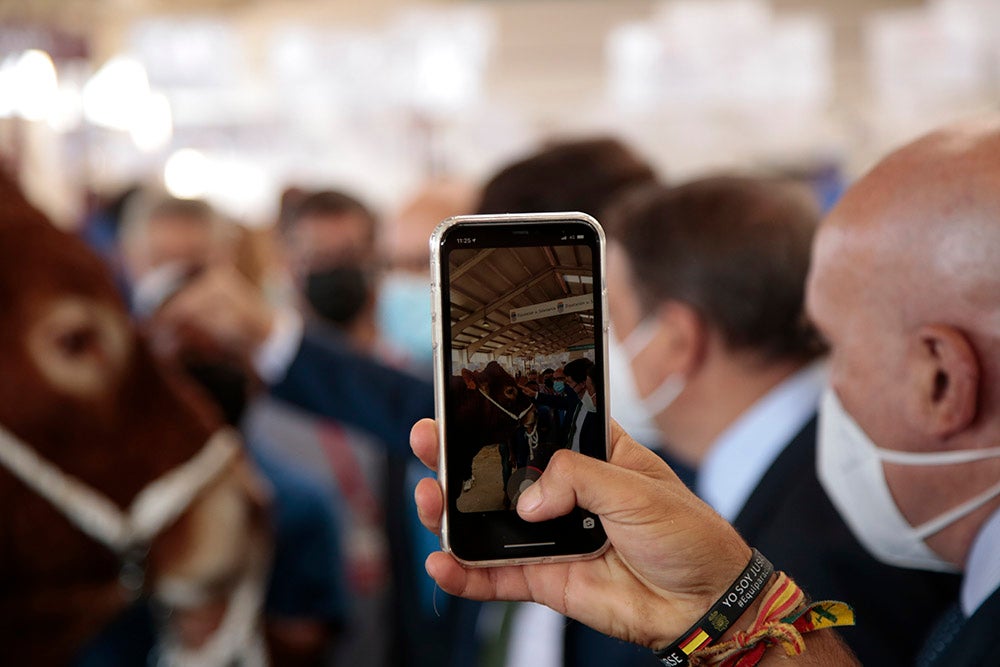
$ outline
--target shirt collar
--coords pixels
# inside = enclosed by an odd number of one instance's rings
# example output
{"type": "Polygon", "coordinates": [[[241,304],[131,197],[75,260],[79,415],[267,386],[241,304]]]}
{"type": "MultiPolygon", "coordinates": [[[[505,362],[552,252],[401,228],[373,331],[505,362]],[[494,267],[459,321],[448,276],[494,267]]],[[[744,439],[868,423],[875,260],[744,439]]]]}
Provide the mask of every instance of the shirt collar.
{"type": "Polygon", "coordinates": [[[697,494],[731,523],[736,518],[760,480],[782,451],[815,413],[826,379],[826,369],[823,361],[816,361],[798,371],[781,382],[736,419],[713,443],[699,470],[696,486],[697,494]]]}
{"type": "Polygon", "coordinates": [[[973,542],[966,565],[960,592],[960,603],[963,614],[970,618],[978,608],[996,591],[1000,588],[1000,519],[1000,510],[997,510],[983,525],[973,542]]]}

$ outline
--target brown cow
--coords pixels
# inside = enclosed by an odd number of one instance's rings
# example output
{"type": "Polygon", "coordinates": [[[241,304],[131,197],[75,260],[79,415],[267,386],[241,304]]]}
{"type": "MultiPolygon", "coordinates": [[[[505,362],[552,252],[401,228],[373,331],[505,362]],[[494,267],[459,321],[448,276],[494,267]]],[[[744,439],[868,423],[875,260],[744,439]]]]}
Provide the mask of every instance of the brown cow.
{"type": "Polygon", "coordinates": [[[500,449],[502,468],[502,482],[505,488],[513,463],[513,444],[518,428],[534,429],[535,412],[532,402],[523,393],[513,377],[496,361],[491,361],[481,372],[463,369],[461,378],[453,377],[449,390],[452,401],[452,416],[448,426],[450,451],[449,456],[450,469],[454,479],[464,483],[452,485],[452,492],[457,496],[463,489],[468,490],[473,483],[473,460],[484,447],[494,446],[500,449]]]}
{"type": "Polygon", "coordinates": [[[163,642],[168,658],[217,665],[246,650],[254,634],[266,556],[262,493],[237,441],[220,429],[221,419],[201,406],[187,386],[156,363],[130,325],[127,313],[103,265],[80,241],[55,229],[24,200],[13,184],[0,177],[0,347],[3,363],[0,375],[0,645],[5,665],[53,665],[70,663],[83,644],[119,613],[142,588],[171,611],[163,642]],[[241,605],[225,604],[234,589],[241,595],[241,605]]]}

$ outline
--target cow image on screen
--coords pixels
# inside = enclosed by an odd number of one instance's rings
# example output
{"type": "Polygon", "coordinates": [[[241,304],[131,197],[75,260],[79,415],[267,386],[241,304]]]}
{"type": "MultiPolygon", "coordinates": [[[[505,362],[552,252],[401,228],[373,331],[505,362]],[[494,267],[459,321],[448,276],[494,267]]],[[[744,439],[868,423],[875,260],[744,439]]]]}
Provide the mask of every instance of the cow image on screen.
{"type": "Polygon", "coordinates": [[[451,493],[460,512],[512,511],[520,494],[541,475],[553,454],[562,447],[592,453],[601,447],[598,387],[603,386],[594,361],[594,302],[591,249],[585,245],[568,245],[461,249],[449,252],[450,349],[449,408],[447,435],[451,493]]]}
{"type": "MultiPolygon", "coordinates": [[[[457,475],[463,482],[463,490],[471,499],[480,496],[487,487],[483,484],[474,490],[473,463],[479,453],[500,461],[503,488],[505,488],[514,466],[516,441],[537,430],[536,411],[530,399],[523,393],[513,377],[493,360],[481,372],[463,369],[460,377],[453,378],[450,388],[454,398],[454,427],[452,431],[454,444],[453,465],[457,475]],[[490,451],[483,450],[492,447],[490,451]]],[[[502,507],[488,506],[490,502],[471,502],[470,510],[502,509],[509,506],[509,499],[504,497],[502,507]]]]}

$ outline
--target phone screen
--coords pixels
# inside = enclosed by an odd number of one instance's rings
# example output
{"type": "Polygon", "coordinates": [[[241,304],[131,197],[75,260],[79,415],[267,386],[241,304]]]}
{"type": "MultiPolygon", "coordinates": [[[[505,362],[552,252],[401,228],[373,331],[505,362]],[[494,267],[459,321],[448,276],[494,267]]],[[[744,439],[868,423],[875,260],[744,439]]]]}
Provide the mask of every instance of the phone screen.
{"type": "Polygon", "coordinates": [[[485,222],[454,225],[442,239],[440,251],[442,329],[440,358],[443,363],[448,502],[453,525],[472,537],[466,551],[490,552],[482,558],[515,558],[564,553],[586,553],[590,542],[603,543],[603,533],[594,517],[582,511],[543,526],[522,522],[515,512],[519,495],[540,477],[554,454],[562,448],[605,459],[607,448],[601,237],[595,223],[569,219],[550,221],[485,222]]]}

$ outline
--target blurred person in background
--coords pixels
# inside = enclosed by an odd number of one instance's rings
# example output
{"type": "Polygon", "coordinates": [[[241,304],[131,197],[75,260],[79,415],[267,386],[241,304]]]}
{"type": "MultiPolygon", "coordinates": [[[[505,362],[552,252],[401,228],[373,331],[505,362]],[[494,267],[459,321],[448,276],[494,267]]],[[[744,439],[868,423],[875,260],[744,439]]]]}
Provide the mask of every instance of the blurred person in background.
{"type": "MultiPolygon", "coordinates": [[[[396,617],[402,580],[412,575],[392,553],[409,553],[402,536],[387,527],[391,497],[394,504],[401,492],[395,489],[396,467],[405,466],[408,456],[399,461],[388,455],[386,444],[352,424],[302,409],[294,399],[266,395],[254,402],[245,423],[249,432],[259,434],[304,474],[317,479],[335,494],[345,542],[348,578],[353,604],[350,630],[337,651],[337,664],[367,664],[375,667],[397,661],[392,654],[403,652],[385,637],[401,624],[396,617]]],[[[375,318],[377,279],[377,220],[369,208],[348,193],[330,190],[316,192],[289,190],[278,225],[281,255],[295,291],[294,298],[303,314],[306,335],[336,344],[345,344],[362,353],[394,358],[400,356],[381,343],[375,318]]],[[[363,383],[355,388],[359,393],[375,390],[363,383]]]]}
{"type": "Polygon", "coordinates": [[[380,252],[386,270],[380,281],[379,289],[377,319],[380,333],[388,344],[403,355],[403,365],[422,377],[430,378],[432,359],[432,340],[430,292],[430,260],[429,239],[436,225],[446,218],[472,213],[478,191],[468,184],[453,180],[440,180],[427,183],[393,215],[388,217],[380,237],[380,252]]]}
{"type": "MultiPolygon", "coordinates": [[[[240,254],[240,230],[202,201],[167,198],[139,200],[129,213],[121,230],[122,255],[132,287],[132,305],[149,333],[155,349],[202,385],[232,425],[239,425],[248,400],[259,383],[245,358],[197,333],[197,327],[175,329],[159,325],[158,312],[191,281],[214,267],[237,273],[236,261],[240,254]]],[[[245,431],[248,450],[274,488],[275,551],[267,604],[280,643],[305,664],[321,664],[348,620],[342,543],[332,495],[288,464],[274,446],[265,442],[259,433],[245,431]]]]}
{"type": "MultiPolygon", "coordinates": [[[[409,430],[415,420],[433,414],[433,389],[429,380],[416,377],[430,368],[412,363],[415,356],[430,360],[429,277],[428,235],[442,218],[466,212],[471,190],[463,186],[432,184],[388,223],[385,256],[390,273],[404,274],[409,282],[424,281],[420,293],[399,300],[394,308],[380,303],[380,321],[404,322],[398,329],[408,335],[408,372],[391,366],[362,351],[333,327],[321,332],[305,325],[302,316],[292,304],[271,305],[251,283],[235,272],[222,268],[202,274],[165,306],[162,320],[174,328],[193,327],[228,349],[240,352],[270,387],[269,397],[358,430],[383,447],[388,456],[384,506],[395,585],[392,608],[394,623],[382,636],[383,647],[389,645],[392,660],[406,664],[435,666],[450,663],[458,635],[455,619],[464,617],[460,605],[446,605],[444,595],[435,599],[435,587],[423,568],[424,557],[438,546],[435,539],[420,528],[411,491],[426,472],[413,461],[408,445],[409,430]],[[427,317],[413,319],[413,312],[423,309],[426,303],[427,317]],[[426,332],[426,336],[409,337],[413,331],[426,332]]],[[[308,194],[294,191],[286,198],[285,225],[308,194]]],[[[402,339],[387,334],[390,345],[402,339]]],[[[453,664],[469,664],[458,658],[453,664]]]]}
{"type": "MultiPolygon", "coordinates": [[[[592,215],[600,221],[606,209],[631,189],[654,182],[655,174],[650,165],[616,139],[600,137],[553,143],[500,169],[485,185],[476,212],[483,214],[578,211],[592,215]]],[[[584,667],[613,664],[654,666],[659,664],[646,650],[608,637],[539,605],[528,603],[489,603],[484,605],[478,624],[470,629],[472,660],[481,660],[506,667],[584,667]]],[[[611,414],[617,417],[620,407],[629,405],[620,399],[622,387],[614,367],[609,366],[609,378],[611,414]]],[[[553,392],[580,401],[579,395],[567,382],[568,371],[561,368],[554,372],[553,392]]],[[[576,410],[553,405],[555,414],[562,417],[559,430],[565,439],[572,431],[576,410]]],[[[578,380],[585,386],[586,372],[578,380]]]]}
{"type": "MultiPolygon", "coordinates": [[[[578,211],[592,215],[600,221],[603,213],[614,200],[632,188],[655,181],[656,176],[650,165],[616,139],[603,137],[554,143],[538,152],[503,168],[493,176],[485,187],[477,212],[493,214],[528,212],[578,211]]],[[[659,448],[658,435],[648,415],[636,407],[634,388],[624,379],[629,376],[620,370],[626,362],[613,329],[608,342],[608,362],[612,415],[635,437],[653,449],[659,448]]]]}
{"type": "Polygon", "coordinates": [[[84,241],[100,255],[112,272],[116,283],[123,293],[127,292],[127,283],[120,253],[120,228],[129,204],[143,192],[143,187],[137,183],[128,186],[107,197],[94,196],[92,205],[82,220],[79,234],[84,241]]]}
{"type": "Polygon", "coordinates": [[[797,583],[817,599],[848,599],[863,622],[841,633],[864,664],[909,664],[919,646],[906,653],[907,637],[922,634],[954,596],[958,583],[956,577],[891,567],[872,558],[855,539],[822,488],[816,474],[817,408],[827,380],[820,337],[805,316],[805,288],[811,245],[820,214],[804,190],[777,181],[737,176],[716,176],[671,188],[655,186],[634,194],[607,215],[609,235],[609,292],[616,294],[609,306],[617,331],[623,334],[637,393],[676,457],[697,469],[695,491],[769,558],[795,575],[797,583]]]}
{"type": "MultiPolygon", "coordinates": [[[[246,282],[230,274],[204,275],[166,308],[177,326],[195,325],[233,349],[242,349],[271,387],[271,394],[310,411],[358,426],[385,443],[391,455],[400,448],[408,452],[409,427],[419,418],[433,414],[433,391],[429,382],[392,371],[350,351],[329,338],[321,340],[303,328],[298,313],[269,306],[246,282]],[[367,385],[369,392],[356,390],[367,385]]],[[[410,661],[419,664],[467,665],[502,658],[501,664],[565,665],[614,664],[649,664],[649,656],[640,649],[609,638],[556,615],[539,620],[528,616],[515,617],[516,605],[479,613],[478,605],[462,601],[440,606],[446,619],[435,617],[433,584],[424,573],[420,554],[438,548],[433,537],[418,531],[410,492],[425,473],[412,466],[402,472],[407,477],[389,481],[387,494],[397,490],[409,496],[387,506],[407,511],[387,516],[391,533],[395,528],[417,552],[401,550],[397,554],[413,574],[402,581],[401,624],[410,661]],[[513,620],[523,641],[512,643],[497,640],[505,617],[513,620]],[[549,663],[536,650],[558,657],[549,663]],[[519,652],[506,659],[511,647],[519,652]]],[[[488,183],[480,199],[479,212],[513,212],[582,210],[599,214],[612,200],[630,187],[652,181],[652,169],[616,140],[600,139],[556,145],[505,169],[488,183]]],[[[467,212],[468,188],[432,185],[386,224],[383,253],[390,274],[404,275],[412,289],[405,299],[391,299],[391,281],[384,282],[379,304],[380,330],[391,345],[399,342],[390,331],[394,326],[421,336],[408,338],[412,357],[425,359],[413,369],[428,368],[432,350],[429,293],[429,235],[441,219],[467,212]]]]}
{"type": "Polygon", "coordinates": [[[323,322],[338,329],[360,349],[371,352],[377,348],[378,336],[375,315],[377,276],[376,254],[377,222],[374,213],[359,200],[344,192],[326,190],[313,193],[304,193],[298,202],[292,205],[279,223],[279,232],[285,263],[291,275],[298,293],[310,310],[323,322]]]}
{"type": "MultiPolygon", "coordinates": [[[[377,309],[377,323],[388,354],[381,357],[387,364],[404,369],[427,382],[426,387],[431,390],[432,356],[432,332],[430,290],[430,237],[435,227],[444,219],[472,212],[479,190],[466,182],[452,179],[437,179],[425,183],[392,214],[386,217],[378,239],[379,251],[384,270],[380,280],[377,309]]],[[[407,546],[394,552],[395,567],[404,573],[398,590],[397,625],[402,631],[404,652],[411,664],[437,667],[447,664],[464,665],[464,637],[468,632],[466,624],[478,604],[439,593],[423,567],[427,556],[439,548],[436,538],[421,528],[414,500],[414,488],[428,473],[419,462],[411,458],[390,460],[388,491],[393,505],[402,509],[390,517],[389,529],[396,539],[407,546]]],[[[427,402],[433,407],[432,395],[427,402]]]]}
{"type": "Polygon", "coordinates": [[[540,375],[540,381],[541,379],[539,390],[541,393],[550,394],[554,393],[554,370],[550,368],[545,368],[540,375]]]}

